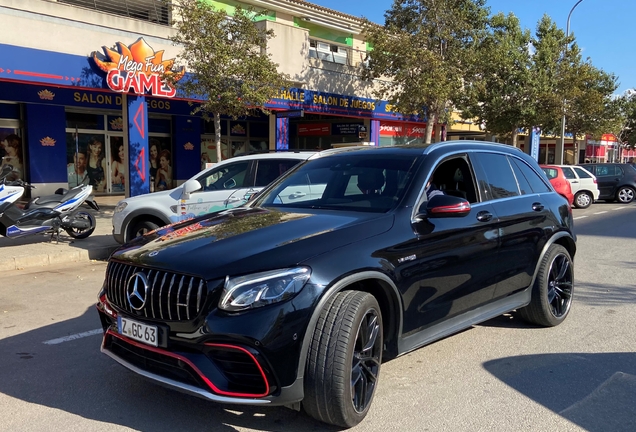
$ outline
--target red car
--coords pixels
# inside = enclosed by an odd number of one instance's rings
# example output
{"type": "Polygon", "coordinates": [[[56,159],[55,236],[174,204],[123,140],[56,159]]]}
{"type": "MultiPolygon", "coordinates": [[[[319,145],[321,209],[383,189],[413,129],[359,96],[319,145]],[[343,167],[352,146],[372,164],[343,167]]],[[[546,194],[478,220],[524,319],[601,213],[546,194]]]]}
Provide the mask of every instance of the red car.
{"type": "Polygon", "coordinates": [[[572,206],[574,200],[574,196],[572,192],[570,182],[566,178],[562,170],[559,166],[549,165],[540,165],[540,166],[548,178],[550,182],[556,191],[558,193],[562,196],[567,199],[568,203],[572,206]]]}

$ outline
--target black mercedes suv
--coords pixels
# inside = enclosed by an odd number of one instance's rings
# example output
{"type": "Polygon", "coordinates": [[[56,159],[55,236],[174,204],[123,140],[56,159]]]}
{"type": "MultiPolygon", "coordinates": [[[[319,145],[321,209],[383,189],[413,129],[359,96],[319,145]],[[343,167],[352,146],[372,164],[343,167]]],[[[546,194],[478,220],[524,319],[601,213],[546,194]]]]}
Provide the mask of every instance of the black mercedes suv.
{"type": "Polygon", "coordinates": [[[124,245],[110,257],[97,307],[104,331],[101,351],[134,372],[175,389],[218,402],[264,406],[287,405],[325,422],[348,428],[360,422],[369,411],[380,377],[382,362],[514,309],[523,320],[543,326],[554,326],[566,319],[572,303],[576,243],[570,206],[552,188],[535,161],[512,146],[464,141],[421,146],[369,148],[355,147],[322,152],[281,177],[241,207],[165,226],[124,245]]]}

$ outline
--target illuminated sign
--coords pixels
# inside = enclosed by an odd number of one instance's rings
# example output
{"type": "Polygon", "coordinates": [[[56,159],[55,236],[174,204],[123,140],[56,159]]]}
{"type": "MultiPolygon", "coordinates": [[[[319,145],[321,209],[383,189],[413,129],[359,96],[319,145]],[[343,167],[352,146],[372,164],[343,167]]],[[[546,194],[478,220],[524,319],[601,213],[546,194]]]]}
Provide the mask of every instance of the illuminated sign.
{"type": "Polygon", "coordinates": [[[132,92],[139,95],[148,95],[167,97],[175,97],[176,89],[160,79],[165,75],[172,75],[175,81],[181,79],[185,73],[184,67],[177,71],[173,71],[174,59],[163,60],[164,51],[156,51],[146,43],[144,38],[140,38],[129,47],[118,41],[114,50],[103,46],[104,54],[94,51],[91,56],[97,66],[106,73],[106,84],[112,90],[118,92],[132,92]]]}

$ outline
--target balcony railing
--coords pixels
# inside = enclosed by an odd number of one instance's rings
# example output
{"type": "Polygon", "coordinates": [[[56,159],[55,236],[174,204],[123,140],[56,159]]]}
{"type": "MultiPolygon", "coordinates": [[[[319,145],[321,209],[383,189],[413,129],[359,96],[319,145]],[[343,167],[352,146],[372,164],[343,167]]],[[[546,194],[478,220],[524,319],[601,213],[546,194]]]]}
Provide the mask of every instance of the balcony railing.
{"type": "Polygon", "coordinates": [[[170,10],[165,1],[161,0],[58,0],[58,2],[71,5],[131,18],[163,25],[170,25],[170,10]]]}

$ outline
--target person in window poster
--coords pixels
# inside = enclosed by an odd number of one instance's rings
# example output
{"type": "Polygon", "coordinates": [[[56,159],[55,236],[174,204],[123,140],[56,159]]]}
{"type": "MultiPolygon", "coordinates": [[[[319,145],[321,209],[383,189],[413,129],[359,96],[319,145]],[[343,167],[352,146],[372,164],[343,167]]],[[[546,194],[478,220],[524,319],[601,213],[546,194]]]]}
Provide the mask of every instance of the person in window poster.
{"type": "Polygon", "coordinates": [[[159,156],[159,163],[160,167],[157,172],[157,176],[155,180],[155,190],[167,190],[172,188],[172,169],[170,163],[170,159],[171,155],[168,150],[162,150],[159,156]]]}
{"type": "Polygon", "coordinates": [[[81,184],[85,184],[89,182],[88,173],[86,167],[86,150],[80,149],[74,156],[74,162],[67,165],[68,184],[69,188],[75,187],[81,184]]]}
{"type": "Polygon", "coordinates": [[[20,137],[14,134],[9,134],[2,143],[2,145],[6,154],[2,159],[0,166],[9,165],[13,166],[13,171],[6,177],[5,181],[13,181],[22,178],[22,149],[20,137]]]}
{"type": "Polygon", "coordinates": [[[149,142],[149,149],[150,175],[155,181],[157,177],[157,172],[159,168],[159,157],[160,145],[157,139],[151,138],[149,142]]]}
{"type": "Polygon", "coordinates": [[[105,186],[106,161],[104,157],[103,143],[98,137],[93,137],[89,143],[88,150],[89,157],[88,158],[87,170],[89,179],[89,184],[93,185],[96,192],[105,192],[105,186]]]}
{"type": "Polygon", "coordinates": [[[111,175],[113,191],[120,192],[125,192],[125,177],[126,169],[124,161],[124,146],[122,141],[117,141],[112,149],[111,175]]]}

